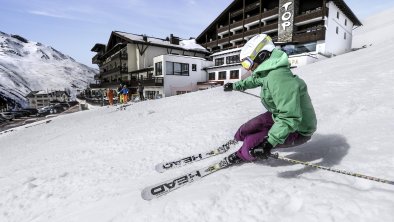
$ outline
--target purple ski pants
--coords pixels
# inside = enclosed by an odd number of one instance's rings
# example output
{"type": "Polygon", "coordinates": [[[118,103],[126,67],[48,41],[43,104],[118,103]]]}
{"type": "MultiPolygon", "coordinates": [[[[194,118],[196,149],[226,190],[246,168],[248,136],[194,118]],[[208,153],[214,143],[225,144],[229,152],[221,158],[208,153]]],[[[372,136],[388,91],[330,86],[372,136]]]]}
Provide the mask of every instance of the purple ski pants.
{"type": "MultiPolygon", "coordinates": [[[[237,155],[242,159],[246,161],[252,161],[257,158],[250,156],[249,150],[261,143],[268,134],[268,132],[274,123],[272,117],[272,113],[267,112],[255,117],[244,124],[239,128],[234,137],[238,141],[243,141],[243,145],[241,147],[237,152],[237,155]]],[[[279,144],[274,148],[282,148],[291,147],[295,146],[300,145],[308,141],[311,137],[302,135],[297,132],[293,132],[295,133],[290,133],[283,144],[279,144]]]]}

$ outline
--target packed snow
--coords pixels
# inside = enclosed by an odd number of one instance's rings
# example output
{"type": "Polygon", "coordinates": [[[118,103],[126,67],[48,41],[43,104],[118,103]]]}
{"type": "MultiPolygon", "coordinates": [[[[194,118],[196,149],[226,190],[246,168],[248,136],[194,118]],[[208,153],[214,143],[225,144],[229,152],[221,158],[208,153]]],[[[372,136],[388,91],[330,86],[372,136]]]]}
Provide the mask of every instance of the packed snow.
{"type": "MultiPolygon", "coordinates": [[[[282,221],[392,221],[394,217],[394,186],[331,172],[313,169],[276,160],[248,163],[219,171],[193,184],[151,201],[141,199],[141,192],[145,187],[207,165],[226,156],[221,155],[161,174],[154,170],[155,164],[208,150],[218,146],[230,139],[241,124],[264,111],[259,98],[240,92],[225,92],[220,88],[161,99],[136,103],[121,111],[116,111],[115,107],[105,107],[56,117],[49,123],[28,128],[20,127],[11,132],[0,135],[0,221],[14,222],[41,221],[63,222],[82,221],[115,221],[168,222],[193,221],[197,222],[282,221]]],[[[393,43],[379,42],[360,50],[296,69],[293,71],[306,81],[318,118],[318,129],[311,141],[301,147],[278,150],[281,156],[390,180],[394,180],[394,138],[391,134],[394,130],[394,99],[394,68],[392,64],[393,43]]],[[[369,45],[368,30],[377,30],[374,24],[365,22],[362,33],[357,36],[359,41],[369,45]]],[[[394,37],[394,29],[381,29],[380,35],[394,37]]],[[[232,147],[228,154],[237,150],[241,144],[232,147]]],[[[246,91],[258,95],[259,89],[246,91]]]]}

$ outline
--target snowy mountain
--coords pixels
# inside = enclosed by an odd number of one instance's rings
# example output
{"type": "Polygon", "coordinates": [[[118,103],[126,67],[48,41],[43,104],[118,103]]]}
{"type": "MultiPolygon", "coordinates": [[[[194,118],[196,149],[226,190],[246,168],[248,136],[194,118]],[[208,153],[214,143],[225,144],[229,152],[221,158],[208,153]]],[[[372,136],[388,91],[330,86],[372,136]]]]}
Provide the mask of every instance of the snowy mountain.
{"type": "MultiPolygon", "coordinates": [[[[104,221],[121,222],[125,221],[142,222],[234,222],[289,221],[312,222],[345,221],[349,222],[380,221],[392,221],[394,217],[394,186],[331,172],[313,169],[276,160],[248,163],[226,169],[208,176],[190,186],[184,187],[158,199],[147,202],[139,195],[145,187],[207,165],[220,159],[221,155],[161,174],[154,170],[154,164],[205,151],[218,146],[232,137],[241,124],[264,111],[259,98],[239,92],[223,92],[222,87],[203,91],[134,104],[123,111],[105,107],[56,117],[49,123],[27,128],[20,127],[11,132],[0,135],[0,221],[15,222],[41,222],[104,221]]],[[[394,39],[394,29],[385,29],[365,20],[365,26],[358,29],[357,41],[369,47],[293,70],[307,83],[318,118],[318,129],[311,141],[301,147],[278,150],[281,156],[394,181],[394,124],[394,86],[394,70],[391,53],[394,49],[394,44],[385,42],[370,42],[370,30],[386,36],[388,40],[394,39]]],[[[232,147],[228,153],[236,151],[241,144],[232,147]]],[[[259,95],[259,88],[247,92],[259,95]]],[[[381,14],[381,19],[394,19],[381,14]]]]}
{"type": "Polygon", "coordinates": [[[49,46],[46,46],[40,43],[30,41],[18,35],[9,35],[0,31],[0,97],[12,100],[21,105],[26,105],[26,100],[24,97],[30,92],[36,90],[63,90],[66,88],[74,92],[78,89],[85,89],[88,83],[92,82],[94,76],[99,71],[77,62],[72,58],[64,54],[49,46]]]}

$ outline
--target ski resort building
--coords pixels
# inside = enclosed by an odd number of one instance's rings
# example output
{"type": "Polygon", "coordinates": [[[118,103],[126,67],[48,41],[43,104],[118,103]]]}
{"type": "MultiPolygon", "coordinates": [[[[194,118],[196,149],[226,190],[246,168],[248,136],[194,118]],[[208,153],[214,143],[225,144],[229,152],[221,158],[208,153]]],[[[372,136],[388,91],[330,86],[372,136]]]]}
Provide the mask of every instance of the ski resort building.
{"type": "Polygon", "coordinates": [[[202,82],[198,85],[200,90],[215,87],[218,83],[222,85],[226,82],[235,82],[239,80],[243,79],[248,72],[240,65],[240,61],[239,54],[240,56],[241,47],[232,49],[221,51],[214,53],[210,56],[212,61],[213,66],[208,66],[205,68],[208,74],[208,82],[202,82]]]}
{"type": "Polygon", "coordinates": [[[28,99],[29,107],[30,108],[34,108],[38,109],[43,107],[48,106],[53,103],[68,102],[69,102],[71,97],[68,92],[64,91],[58,91],[54,90],[54,91],[47,92],[49,91],[33,91],[29,93],[26,97],[28,99]]]}
{"type": "MultiPolygon", "coordinates": [[[[213,53],[221,52],[225,54],[234,52],[233,49],[240,48],[251,38],[255,35],[261,33],[265,33],[271,36],[276,44],[288,53],[290,61],[293,67],[299,66],[314,62],[322,58],[334,56],[350,51],[352,42],[352,31],[355,27],[363,25],[343,0],[234,0],[196,39],[197,43],[203,46],[213,53]]],[[[219,73],[224,71],[218,70],[215,63],[215,79],[219,79],[219,73]]],[[[232,66],[226,69],[227,75],[234,67],[232,66]]],[[[223,66],[228,66],[224,62],[223,66]]],[[[212,78],[214,74],[210,74],[212,78]]]]}
{"type": "Polygon", "coordinates": [[[92,88],[109,88],[116,89],[120,84],[127,85],[132,95],[137,93],[137,86],[140,81],[144,87],[144,94],[146,98],[154,98],[170,96],[198,90],[196,88],[197,81],[206,81],[206,72],[202,69],[208,62],[207,57],[209,53],[206,49],[195,43],[195,39],[186,40],[182,40],[172,35],[166,39],[162,39],[151,37],[144,35],[138,35],[124,32],[114,31],[111,35],[107,45],[101,44],[97,44],[90,50],[96,53],[91,62],[98,65],[100,70],[99,74],[95,76],[96,84],[91,85],[92,88]]]}
{"type": "Polygon", "coordinates": [[[165,83],[161,88],[156,88],[151,86],[145,87],[146,92],[144,93],[149,97],[155,96],[155,92],[158,92],[163,95],[177,95],[199,90],[198,85],[199,82],[205,82],[207,79],[206,71],[204,71],[204,67],[212,66],[212,62],[200,57],[185,56],[179,55],[168,54],[164,55],[158,56],[153,59],[154,64],[154,71],[156,78],[162,78],[165,83]],[[155,91],[157,90],[163,90],[161,91],[155,91]]]}

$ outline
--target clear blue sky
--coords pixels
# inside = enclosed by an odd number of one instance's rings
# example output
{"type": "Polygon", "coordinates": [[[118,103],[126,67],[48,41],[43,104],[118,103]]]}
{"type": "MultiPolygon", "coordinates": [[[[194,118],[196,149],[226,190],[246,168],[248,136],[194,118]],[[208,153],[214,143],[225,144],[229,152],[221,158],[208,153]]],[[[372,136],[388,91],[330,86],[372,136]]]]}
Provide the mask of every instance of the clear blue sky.
{"type": "MultiPolygon", "coordinates": [[[[0,0],[0,31],[10,34],[18,34],[30,40],[39,42],[53,47],[58,50],[91,67],[98,67],[90,63],[94,54],[89,50],[97,43],[107,43],[111,32],[115,30],[164,38],[172,34],[182,38],[197,37],[233,0],[105,0],[0,0]]],[[[344,0],[361,21],[372,14],[394,6],[394,0],[344,0]]]]}

